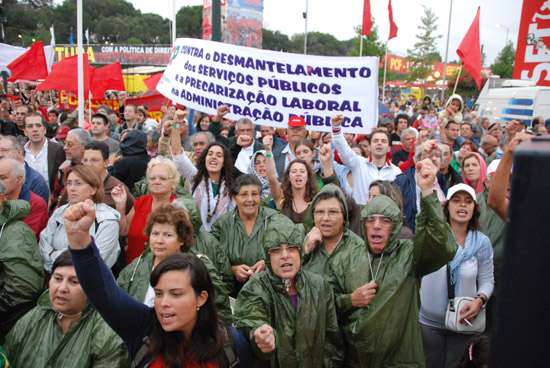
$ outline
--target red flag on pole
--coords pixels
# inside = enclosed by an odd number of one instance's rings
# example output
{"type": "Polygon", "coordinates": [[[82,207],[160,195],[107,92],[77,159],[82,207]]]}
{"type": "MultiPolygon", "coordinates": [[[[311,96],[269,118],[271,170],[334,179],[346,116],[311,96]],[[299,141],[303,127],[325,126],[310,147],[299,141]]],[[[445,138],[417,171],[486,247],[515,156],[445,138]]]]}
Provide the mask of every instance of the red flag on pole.
{"type": "MultiPolygon", "coordinates": [[[[45,90],[62,90],[70,92],[78,96],[78,55],[73,56],[64,58],[58,63],[52,67],[52,71],[44,81],[36,87],[36,91],[45,90]]],[[[83,57],[84,69],[83,67],[84,74],[83,78],[84,86],[84,96],[88,96],[90,88],[90,76],[93,72],[94,68],[89,66],[88,61],[88,54],[84,52],[83,57]]]]}
{"type": "Polygon", "coordinates": [[[371,33],[372,23],[371,17],[370,0],[364,0],[363,18],[362,27],[362,31],[361,35],[363,36],[367,35],[371,33]]]}
{"type": "Polygon", "coordinates": [[[115,62],[117,63],[110,64],[100,68],[94,71],[91,84],[90,91],[93,97],[99,99],[103,98],[103,94],[109,89],[119,91],[124,91],[127,89],[125,87],[121,69],[120,62],[115,62]]]}
{"type": "Polygon", "coordinates": [[[144,79],[143,81],[149,90],[151,90],[155,89],[157,85],[163,74],[164,73],[158,73],[153,75],[152,75],[149,77],[144,79]]]}
{"type": "Polygon", "coordinates": [[[479,26],[480,8],[479,6],[475,18],[469,29],[457,50],[458,55],[462,61],[463,68],[472,75],[480,91],[481,87],[481,52],[479,26]]]}
{"type": "Polygon", "coordinates": [[[48,76],[48,72],[46,59],[44,51],[43,41],[40,41],[33,44],[29,50],[7,65],[7,68],[11,71],[12,76],[6,80],[10,82],[14,82],[18,80],[34,80],[43,79],[48,76]]]}
{"type": "Polygon", "coordinates": [[[398,28],[394,21],[393,16],[393,12],[391,2],[391,0],[389,0],[388,9],[389,15],[390,29],[388,41],[397,36],[398,28]]]}

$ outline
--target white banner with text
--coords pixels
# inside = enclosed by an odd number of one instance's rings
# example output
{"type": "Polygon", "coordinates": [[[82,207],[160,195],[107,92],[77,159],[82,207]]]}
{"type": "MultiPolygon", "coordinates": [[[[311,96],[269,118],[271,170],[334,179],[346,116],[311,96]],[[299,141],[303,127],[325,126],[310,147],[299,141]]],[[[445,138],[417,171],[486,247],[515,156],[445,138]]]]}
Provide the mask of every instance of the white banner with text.
{"type": "Polygon", "coordinates": [[[331,57],[295,54],[256,49],[197,39],[178,39],[174,47],[170,63],[157,86],[157,90],[168,98],[190,108],[206,113],[215,114],[218,106],[222,104],[230,105],[230,113],[225,117],[236,120],[246,116],[256,124],[285,128],[290,117],[298,115],[305,119],[308,130],[330,131],[331,116],[339,113],[344,115],[343,131],[353,133],[369,133],[378,121],[378,57],[331,57]]]}

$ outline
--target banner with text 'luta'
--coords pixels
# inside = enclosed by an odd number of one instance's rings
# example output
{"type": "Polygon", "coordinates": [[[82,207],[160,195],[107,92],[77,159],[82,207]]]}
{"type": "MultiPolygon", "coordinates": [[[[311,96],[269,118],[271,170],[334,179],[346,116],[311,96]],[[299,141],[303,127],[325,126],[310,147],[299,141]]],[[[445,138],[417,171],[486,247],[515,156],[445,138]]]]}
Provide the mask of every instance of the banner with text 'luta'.
{"type": "Polygon", "coordinates": [[[236,120],[246,116],[256,124],[286,128],[289,117],[298,115],[304,117],[308,130],[330,131],[331,116],[342,113],[345,118],[342,130],[352,133],[369,133],[378,121],[378,57],[329,57],[294,54],[256,49],[197,39],[177,39],[170,62],[156,89],[168,98],[190,108],[215,115],[218,105],[225,104],[230,106],[230,113],[225,117],[236,120]]]}

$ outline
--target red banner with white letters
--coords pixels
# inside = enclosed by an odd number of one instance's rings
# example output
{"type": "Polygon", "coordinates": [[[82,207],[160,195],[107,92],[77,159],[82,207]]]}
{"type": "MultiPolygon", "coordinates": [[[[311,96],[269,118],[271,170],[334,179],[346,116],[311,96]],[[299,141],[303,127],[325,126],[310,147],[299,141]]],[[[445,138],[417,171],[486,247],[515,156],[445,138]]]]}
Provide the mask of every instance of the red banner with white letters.
{"type": "Polygon", "coordinates": [[[513,77],[515,79],[533,80],[537,85],[544,86],[550,86],[550,1],[546,0],[524,0],[518,38],[513,77]]]}

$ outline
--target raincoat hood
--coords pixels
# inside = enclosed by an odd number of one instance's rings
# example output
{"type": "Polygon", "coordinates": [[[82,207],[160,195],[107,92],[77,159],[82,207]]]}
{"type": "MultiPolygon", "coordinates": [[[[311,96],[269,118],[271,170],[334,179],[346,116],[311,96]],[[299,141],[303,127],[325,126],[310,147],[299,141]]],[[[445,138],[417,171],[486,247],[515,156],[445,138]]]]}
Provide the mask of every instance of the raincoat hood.
{"type": "Polygon", "coordinates": [[[282,244],[297,245],[302,246],[302,241],[303,243],[301,232],[294,226],[269,226],[264,235],[263,247],[265,254],[265,262],[267,267],[272,271],[270,259],[268,252],[271,248],[277,247],[282,244]]]}
{"type": "Polygon", "coordinates": [[[336,193],[344,209],[345,213],[345,230],[349,224],[348,208],[345,195],[341,188],[334,184],[327,184],[321,189],[313,199],[312,204],[308,209],[305,216],[303,220],[303,225],[306,235],[315,225],[313,214],[313,209],[318,201],[321,194],[327,192],[336,193]]]}
{"type": "Polygon", "coordinates": [[[456,99],[460,101],[460,107],[458,111],[455,113],[460,114],[462,114],[464,109],[464,106],[463,101],[461,96],[457,94],[453,94],[447,101],[446,103],[446,107],[448,107],[454,99],[456,99]]]}
{"type": "Polygon", "coordinates": [[[188,195],[183,195],[185,196],[180,197],[171,203],[176,207],[181,208],[186,210],[190,215],[194,233],[194,236],[197,236],[203,223],[201,218],[200,213],[197,202],[192,196],[188,195]]]}
{"type": "Polygon", "coordinates": [[[126,135],[123,140],[120,144],[120,148],[123,156],[137,155],[142,154],[147,154],[146,146],[147,144],[147,139],[146,135],[143,131],[137,130],[130,130],[126,135]]]}
{"type": "Polygon", "coordinates": [[[6,222],[10,221],[17,220],[22,220],[29,216],[30,212],[30,205],[28,201],[22,200],[5,200],[2,205],[2,208],[0,214],[0,224],[8,223],[6,222]]]}
{"type": "Polygon", "coordinates": [[[384,253],[388,254],[394,251],[399,246],[399,235],[402,225],[402,214],[397,205],[390,197],[383,195],[378,195],[365,206],[361,213],[362,227],[364,236],[368,246],[368,238],[365,232],[365,223],[367,217],[376,214],[392,217],[393,223],[389,239],[384,249],[384,253]]]}

